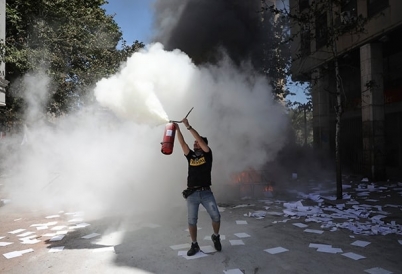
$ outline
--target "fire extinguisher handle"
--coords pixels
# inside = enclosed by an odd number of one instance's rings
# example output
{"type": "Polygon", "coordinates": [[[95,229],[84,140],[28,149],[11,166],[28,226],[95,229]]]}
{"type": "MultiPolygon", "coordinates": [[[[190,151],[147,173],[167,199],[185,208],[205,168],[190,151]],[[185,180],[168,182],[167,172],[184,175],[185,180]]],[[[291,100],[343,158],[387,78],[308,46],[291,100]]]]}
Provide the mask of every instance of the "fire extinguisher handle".
{"type": "MultiPolygon", "coordinates": [[[[169,123],[182,123],[182,121],[169,120],[169,123]]],[[[185,117],[184,119],[186,119],[193,109],[195,107],[192,107],[185,117]]]]}
{"type": "Polygon", "coordinates": [[[185,117],[184,119],[186,119],[193,109],[195,107],[192,107],[185,117]]]}

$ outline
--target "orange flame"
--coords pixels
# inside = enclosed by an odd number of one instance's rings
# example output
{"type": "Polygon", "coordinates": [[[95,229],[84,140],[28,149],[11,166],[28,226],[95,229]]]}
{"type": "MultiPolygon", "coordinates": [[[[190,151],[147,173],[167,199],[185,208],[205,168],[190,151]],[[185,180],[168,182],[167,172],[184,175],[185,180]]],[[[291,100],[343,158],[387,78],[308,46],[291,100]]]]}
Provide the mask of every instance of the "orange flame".
{"type": "Polygon", "coordinates": [[[270,186],[266,186],[264,189],[264,192],[273,192],[273,186],[269,185],[270,186]]]}

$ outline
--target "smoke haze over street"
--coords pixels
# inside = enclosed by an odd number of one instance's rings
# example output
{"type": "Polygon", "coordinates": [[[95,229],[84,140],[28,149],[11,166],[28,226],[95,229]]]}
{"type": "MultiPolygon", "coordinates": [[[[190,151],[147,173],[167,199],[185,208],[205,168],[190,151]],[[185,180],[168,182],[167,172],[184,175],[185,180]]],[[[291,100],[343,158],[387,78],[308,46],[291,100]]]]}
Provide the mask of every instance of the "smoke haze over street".
{"type": "MultiPolygon", "coordinates": [[[[35,113],[27,118],[27,128],[23,136],[15,136],[18,152],[9,157],[7,164],[11,177],[6,189],[13,203],[33,209],[81,210],[95,217],[111,214],[131,214],[135,212],[142,214],[168,206],[183,205],[181,192],[186,186],[187,164],[177,140],[172,156],[163,155],[160,151],[164,125],[169,120],[181,120],[192,107],[195,107],[188,118],[192,126],[203,136],[207,136],[214,156],[212,175],[212,185],[219,199],[228,193],[219,190],[230,184],[232,174],[252,167],[257,169],[273,159],[285,144],[288,130],[288,119],[283,106],[274,101],[267,78],[259,73],[247,62],[241,64],[231,58],[231,51],[210,63],[196,64],[190,56],[181,49],[175,48],[171,38],[168,49],[160,42],[151,43],[128,59],[121,67],[119,72],[98,82],[93,92],[100,106],[88,106],[69,116],[58,118],[53,125],[40,122],[39,118],[45,116],[40,107],[46,103],[46,96],[35,96],[29,100],[29,113],[35,113]]],[[[46,90],[49,79],[41,73],[25,76],[26,95],[37,89],[46,90]],[[42,86],[33,85],[38,82],[46,84],[42,86]]],[[[185,139],[191,148],[194,140],[181,124],[185,139]]],[[[178,30],[169,34],[179,36],[178,30]]]]}

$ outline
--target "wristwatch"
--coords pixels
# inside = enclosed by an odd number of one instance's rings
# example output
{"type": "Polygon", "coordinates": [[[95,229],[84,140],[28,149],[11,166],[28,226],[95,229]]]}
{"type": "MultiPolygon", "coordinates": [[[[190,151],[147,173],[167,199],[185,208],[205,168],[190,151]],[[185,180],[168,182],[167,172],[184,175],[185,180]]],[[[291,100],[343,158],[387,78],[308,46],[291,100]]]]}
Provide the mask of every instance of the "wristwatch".
{"type": "Polygon", "coordinates": [[[192,128],[192,126],[187,127],[188,130],[191,130],[192,128]]]}

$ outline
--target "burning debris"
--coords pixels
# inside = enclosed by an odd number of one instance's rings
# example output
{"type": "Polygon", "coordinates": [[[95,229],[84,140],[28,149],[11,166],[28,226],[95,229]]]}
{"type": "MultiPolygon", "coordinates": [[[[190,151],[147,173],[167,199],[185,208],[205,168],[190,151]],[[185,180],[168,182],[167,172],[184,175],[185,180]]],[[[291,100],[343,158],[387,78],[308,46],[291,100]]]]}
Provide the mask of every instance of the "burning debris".
{"type": "Polygon", "coordinates": [[[273,197],[274,188],[275,182],[269,179],[272,177],[268,171],[264,170],[259,170],[249,169],[237,174],[232,176],[232,182],[239,187],[240,196],[244,198],[242,199],[249,198],[259,198],[263,197],[266,198],[273,197]]]}

